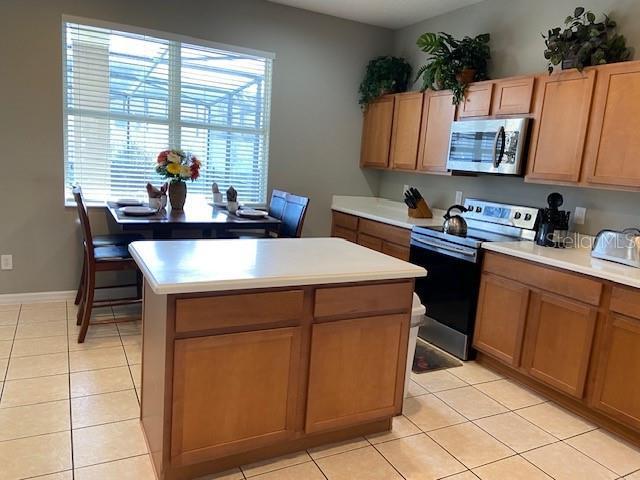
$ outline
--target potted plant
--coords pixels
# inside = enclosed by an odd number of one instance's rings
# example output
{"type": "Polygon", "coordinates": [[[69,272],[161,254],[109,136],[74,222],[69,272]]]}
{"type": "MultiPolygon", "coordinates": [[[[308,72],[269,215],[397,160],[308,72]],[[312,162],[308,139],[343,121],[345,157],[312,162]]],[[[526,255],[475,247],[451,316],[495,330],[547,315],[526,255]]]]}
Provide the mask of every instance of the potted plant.
{"type": "Polygon", "coordinates": [[[171,149],[160,152],[157,158],[156,172],[170,181],[168,190],[169,202],[174,210],[182,210],[186,200],[187,189],[185,181],[187,178],[194,182],[199,176],[199,170],[202,163],[192,154],[179,149],[171,149]]]}
{"type": "Polygon", "coordinates": [[[562,68],[576,68],[580,71],[589,66],[620,62],[629,60],[631,56],[631,51],[626,45],[626,38],[617,32],[617,23],[605,14],[602,22],[596,22],[596,15],[582,7],[577,7],[574,12],[565,19],[565,28],[557,27],[549,30],[547,35],[542,35],[545,40],[546,47],[544,55],[548,62],[549,73],[553,72],[555,65],[561,64],[562,68]]]}
{"type": "Polygon", "coordinates": [[[366,68],[365,76],[359,87],[359,103],[364,111],[368,104],[372,102],[381,95],[406,91],[409,81],[411,73],[411,67],[405,59],[392,56],[381,56],[375,58],[369,62],[366,68]]]}
{"type": "Polygon", "coordinates": [[[431,56],[428,62],[418,70],[416,80],[422,77],[422,91],[430,88],[435,90],[452,89],[454,97],[454,104],[458,104],[462,99],[469,83],[487,79],[488,60],[490,59],[490,50],[489,46],[490,34],[486,33],[473,37],[466,36],[459,40],[446,33],[425,33],[418,38],[417,44],[420,49],[431,56]]]}

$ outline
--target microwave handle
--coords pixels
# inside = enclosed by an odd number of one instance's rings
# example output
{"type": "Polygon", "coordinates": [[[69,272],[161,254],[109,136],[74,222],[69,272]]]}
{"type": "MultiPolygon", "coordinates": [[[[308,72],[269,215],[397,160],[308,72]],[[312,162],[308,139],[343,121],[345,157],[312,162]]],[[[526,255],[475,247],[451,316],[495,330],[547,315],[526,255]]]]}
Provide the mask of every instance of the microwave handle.
{"type": "Polygon", "coordinates": [[[506,144],[506,132],[504,126],[501,126],[496,134],[494,139],[493,154],[493,164],[495,168],[498,168],[502,161],[504,155],[506,144]],[[501,139],[501,145],[498,153],[498,143],[501,139]]]}

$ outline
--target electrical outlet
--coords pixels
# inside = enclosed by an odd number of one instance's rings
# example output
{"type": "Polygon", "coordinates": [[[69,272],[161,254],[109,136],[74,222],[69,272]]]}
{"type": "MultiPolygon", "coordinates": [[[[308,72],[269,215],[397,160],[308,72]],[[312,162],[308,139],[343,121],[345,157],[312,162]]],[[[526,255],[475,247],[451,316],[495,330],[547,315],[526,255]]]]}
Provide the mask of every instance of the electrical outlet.
{"type": "Polygon", "coordinates": [[[1,255],[0,258],[0,266],[1,270],[12,270],[13,268],[13,262],[12,255],[1,255]]]}
{"type": "Polygon", "coordinates": [[[576,207],[574,213],[574,223],[579,225],[583,225],[585,223],[586,213],[586,208],[582,207],[576,207]]]}
{"type": "Polygon", "coordinates": [[[403,184],[403,189],[402,193],[404,197],[404,192],[406,192],[411,186],[406,184],[404,186],[403,184]]]}
{"type": "Polygon", "coordinates": [[[461,191],[456,191],[455,200],[455,204],[461,205],[463,200],[463,192],[461,191]]]}

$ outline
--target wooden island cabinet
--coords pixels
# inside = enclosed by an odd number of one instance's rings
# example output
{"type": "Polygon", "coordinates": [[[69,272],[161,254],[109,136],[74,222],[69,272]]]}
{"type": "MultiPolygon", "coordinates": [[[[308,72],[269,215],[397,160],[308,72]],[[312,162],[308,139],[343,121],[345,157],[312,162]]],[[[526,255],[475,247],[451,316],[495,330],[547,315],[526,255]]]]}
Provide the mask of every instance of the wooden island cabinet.
{"type": "Polygon", "coordinates": [[[144,274],[141,421],[158,480],[190,479],[287,453],[390,429],[392,416],[401,414],[414,278],[425,274],[424,269],[335,238],[316,239],[135,242],[130,250],[144,274]],[[320,262],[313,257],[318,251],[328,256],[320,262]],[[171,258],[171,265],[161,260],[171,258]]]}
{"type": "Polygon", "coordinates": [[[563,405],[640,444],[640,291],[603,280],[487,251],[484,260],[473,345],[478,351],[479,360],[538,389],[563,405]]]}

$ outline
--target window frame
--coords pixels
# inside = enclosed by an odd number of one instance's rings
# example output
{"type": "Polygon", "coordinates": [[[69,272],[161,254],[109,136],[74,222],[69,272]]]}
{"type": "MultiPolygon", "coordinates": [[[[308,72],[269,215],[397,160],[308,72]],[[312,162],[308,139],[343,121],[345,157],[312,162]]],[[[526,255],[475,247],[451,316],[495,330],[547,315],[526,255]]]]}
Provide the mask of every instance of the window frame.
{"type": "MultiPolygon", "coordinates": [[[[68,148],[68,116],[73,114],[73,110],[67,106],[67,62],[66,23],[72,23],[92,27],[108,29],[141,35],[145,35],[173,42],[200,47],[215,49],[237,54],[252,56],[271,61],[270,68],[266,69],[264,79],[264,96],[269,100],[264,103],[267,107],[264,114],[262,131],[264,154],[264,168],[263,189],[265,197],[262,202],[247,204],[264,206],[267,201],[267,195],[270,137],[270,126],[273,72],[273,66],[276,54],[272,52],[247,48],[169,32],[102,20],[63,14],[61,18],[61,41],[62,57],[61,66],[62,90],[63,152],[63,184],[62,193],[65,207],[75,207],[75,202],[72,197],[66,195],[71,186],[67,184],[68,148]]],[[[246,133],[246,129],[232,126],[222,127],[216,127],[208,123],[185,119],[181,120],[180,102],[172,108],[169,104],[166,120],[140,114],[134,114],[130,115],[113,112],[102,114],[96,111],[89,114],[97,118],[104,114],[104,118],[143,122],[158,125],[167,125],[169,133],[169,143],[179,144],[180,132],[181,128],[195,128],[231,132],[246,133]],[[172,139],[172,129],[174,134],[172,139]]],[[[87,207],[102,207],[106,206],[106,201],[88,200],[87,207]]],[[[180,88],[180,84],[173,86],[170,81],[169,88],[180,88]]],[[[82,109],[77,112],[82,114],[82,109]]],[[[206,157],[201,159],[206,162],[206,157]]]]}

